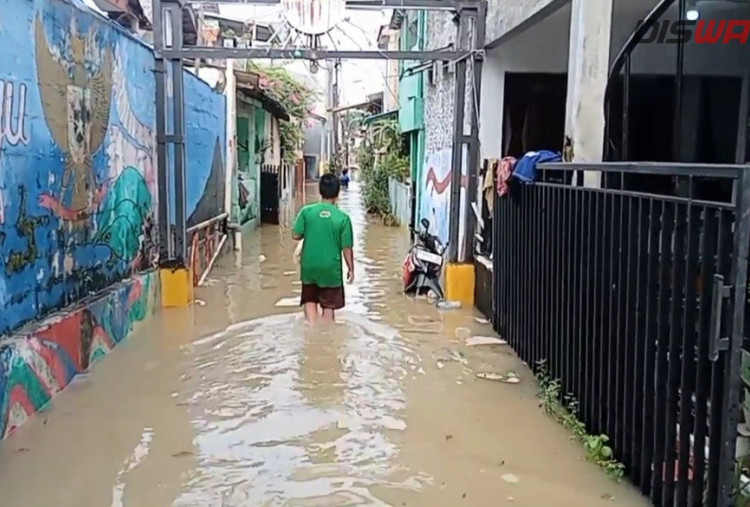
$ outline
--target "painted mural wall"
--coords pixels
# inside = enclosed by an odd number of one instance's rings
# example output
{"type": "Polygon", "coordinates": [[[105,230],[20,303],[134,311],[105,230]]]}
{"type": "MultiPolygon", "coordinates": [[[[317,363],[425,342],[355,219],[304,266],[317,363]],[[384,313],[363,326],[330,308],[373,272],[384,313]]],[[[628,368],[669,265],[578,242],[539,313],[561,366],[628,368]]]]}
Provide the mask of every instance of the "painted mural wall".
{"type": "MultiPolygon", "coordinates": [[[[427,154],[421,176],[420,186],[421,194],[419,205],[419,221],[424,218],[428,219],[430,223],[430,233],[437,235],[445,245],[449,240],[450,223],[453,218],[450,213],[452,166],[452,149],[448,148],[427,154]]],[[[467,176],[464,168],[461,180],[460,201],[462,210],[466,210],[466,192],[467,176]]],[[[463,246],[464,228],[461,220],[459,230],[459,257],[463,254],[463,246]]],[[[468,165],[464,160],[463,168],[468,165]]]]}
{"type": "MultiPolygon", "coordinates": [[[[101,290],[133,274],[154,265],[158,251],[155,225],[158,194],[156,186],[154,58],[151,50],[92,12],[80,9],[63,0],[0,1],[3,22],[0,26],[0,45],[13,51],[0,51],[0,255],[5,261],[0,271],[0,335],[101,290]]],[[[217,171],[223,174],[223,118],[223,104],[205,84],[190,75],[186,80],[187,103],[195,107],[186,111],[188,158],[188,214],[194,221],[213,212],[214,201],[220,200],[223,209],[223,185],[212,194],[217,171]],[[210,198],[202,199],[208,188],[210,198]]]]}
{"type": "Polygon", "coordinates": [[[208,84],[191,73],[185,72],[185,83],[186,184],[187,190],[186,200],[187,218],[188,227],[210,219],[230,210],[225,210],[225,195],[226,191],[225,178],[226,114],[226,98],[223,94],[214,92],[208,84]]]}
{"type": "Polygon", "coordinates": [[[9,435],[31,415],[43,409],[57,393],[67,386],[76,375],[84,372],[97,361],[106,355],[130,334],[136,324],[144,320],[159,307],[159,277],[157,272],[152,271],[119,284],[99,298],[62,317],[51,319],[38,327],[32,332],[7,338],[0,342],[0,439],[9,435]]]}

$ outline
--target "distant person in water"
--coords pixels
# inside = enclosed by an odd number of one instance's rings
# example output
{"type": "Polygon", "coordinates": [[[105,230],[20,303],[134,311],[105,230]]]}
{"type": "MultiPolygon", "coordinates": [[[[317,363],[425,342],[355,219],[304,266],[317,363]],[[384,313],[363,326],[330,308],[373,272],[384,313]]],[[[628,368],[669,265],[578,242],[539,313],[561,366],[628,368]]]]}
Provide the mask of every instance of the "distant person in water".
{"type": "Polygon", "coordinates": [[[339,179],[340,179],[341,187],[348,190],[348,186],[350,181],[349,170],[348,168],[344,168],[341,175],[339,179]]]}
{"type": "Polygon", "coordinates": [[[346,306],[343,280],[342,255],[347,267],[347,282],[352,283],[354,279],[353,235],[350,217],[336,206],[339,195],[341,184],[335,174],[324,174],[319,181],[320,202],[304,206],[300,211],[295,222],[292,235],[295,240],[304,240],[300,257],[302,293],[301,302],[308,322],[315,323],[322,312],[322,321],[330,322],[334,321],[334,312],[346,306]]]}

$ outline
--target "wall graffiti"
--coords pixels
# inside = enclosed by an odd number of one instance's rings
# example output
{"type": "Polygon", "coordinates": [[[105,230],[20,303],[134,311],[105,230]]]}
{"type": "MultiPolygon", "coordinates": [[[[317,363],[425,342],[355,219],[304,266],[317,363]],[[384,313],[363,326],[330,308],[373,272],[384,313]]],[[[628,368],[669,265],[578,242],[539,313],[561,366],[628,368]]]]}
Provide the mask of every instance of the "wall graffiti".
{"type": "Polygon", "coordinates": [[[226,99],[222,94],[216,93],[206,83],[188,72],[185,78],[185,114],[186,152],[186,203],[188,226],[194,225],[217,216],[229,210],[225,210],[225,197],[226,191],[224,154],[226,139],[226,99]]]}
{"type": "Polygon", "coordinates": [[[42,325],[30,334],[8,338],[0,344],[0,439],[8,436],[30,416],[45,407],[52,397],[68,385],[75,375],[85,372],[91,365],[104,356],[129,335],[135,324],[143,320],[158,307],[158,274],[151,272],[131,280],[82,308],[42,325]]]}
{"type": "MultiPolygon", "coordinates": [[[[155,155],[155,86],[153,53],[149,48],[78,4],[63,0],[34,0],[27,2],[0,1],[0,10],[15,22],[2,25],[0,44],[16,50],[0,52],[0,256],[6,260],[0,274],[0,336],[155,265],[159,257],[156,218],[158,196],[155,155]]],[[[185,73],[187,155],[188,215],[196,219],[224,207],[224,175],[225,99],[192,74],[185,73]]]]}
{"type": "MultiPolygon", "coordinates": [[[[443,243],[447,244],[449,240],[451,216],[451,183],[453,175],[452,162],[452,149],[448,148],[427,154],[421,176],[421,186],[422,190],[419,211],[419,219],[426,218],[430,221],[430,232],[437,235],[443,243]]],[[[467,212],[466,194],[467,182],[467,176],[464,168],[461,179],[460,200],[460,208],[462,216],[467,212]]],[[[464,232],[462,219],[459,229],[459,257],[463,254],[463,242],[464,232]]],[[[464,153],[464,161],[463,168],[467,167],[466,159],[467,153],[464,153]]]]}

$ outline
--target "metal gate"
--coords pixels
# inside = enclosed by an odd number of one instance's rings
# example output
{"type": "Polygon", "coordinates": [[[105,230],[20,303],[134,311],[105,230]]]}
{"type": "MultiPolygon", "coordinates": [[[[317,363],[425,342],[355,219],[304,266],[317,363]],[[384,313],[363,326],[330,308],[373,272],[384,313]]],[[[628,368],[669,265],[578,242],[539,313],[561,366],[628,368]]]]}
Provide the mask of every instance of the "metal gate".
{"type": "Polygon", "coordinates": [[[625,465],[627,474],[656,505],[729,505],[734,492],[736,431],[740,413],[740,371],[747,287],[747,260],[750,243],[750,181],[743,166],[715,166],[632,164],[548,164],[535,185],[513,184],[510,195],[496,198],[494,214],[494,270],[495,327],[530,366],[544,360],[549,376],[560,380],[563,394],[571,394],[579,403],[579,416],[591,434],[608,434],[616,458],[625,465]],[[638,191],[623,185],[624,174],[679,178],[691,197],[702,176],[734,183],[735,197],[710,201],[638,191]],[[612,188],[586,188],[569,184],[584,170],[598,172],[612,188]]]}
{"type": "Polygon", "coordinates": [[[262,223],[279,224],[279,208],[281,188],[280,185],[280,166],[276,165],[261,165],[260,192],[260,210],[262,223]]]}

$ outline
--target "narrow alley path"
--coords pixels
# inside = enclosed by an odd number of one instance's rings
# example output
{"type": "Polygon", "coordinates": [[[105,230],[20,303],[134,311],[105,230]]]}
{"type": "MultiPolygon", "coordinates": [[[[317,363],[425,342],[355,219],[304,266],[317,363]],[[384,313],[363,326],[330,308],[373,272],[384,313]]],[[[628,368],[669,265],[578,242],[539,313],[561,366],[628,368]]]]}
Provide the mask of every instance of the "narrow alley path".
{"type": "Polygon", "coordinates": [[[207,304],[159,314],[56,399],[52,407],[36,416],[0,446],[0,497],[3,506],[293,506],[350,505],[438,506],[647,505],[635,490],[611,481],[598,469],[582,460],[582,448],[536,406],[534,378],[507,347],[465,347],[463,339],[468,333],[491,335],[490,327],[477,321],[472,310],[439,311],[424,301],[411,300],[400,293],[400,263],[409,245],[405,231],[366,222],[357,185],[353,184],[340,203],[351,215],[355,230],[356,286],[347,288],[348,306],[335,329],[327,331],[306,330],[297,307],[274,306],[282,299],[299,297],[289,226],[265,227],[248,238],[241,258],[226,256],[197,295],[207,304]],[[476,379],[475,371],[517,371],[522,383],[511,385],[476,379]]]}

